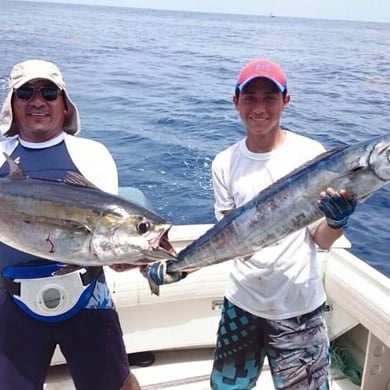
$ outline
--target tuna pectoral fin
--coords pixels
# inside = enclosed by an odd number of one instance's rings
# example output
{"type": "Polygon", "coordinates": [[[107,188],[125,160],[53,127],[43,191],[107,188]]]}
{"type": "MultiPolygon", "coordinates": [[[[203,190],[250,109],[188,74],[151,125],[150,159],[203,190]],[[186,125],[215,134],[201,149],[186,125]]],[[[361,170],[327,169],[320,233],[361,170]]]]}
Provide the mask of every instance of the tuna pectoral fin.
{"type": "Polygon", "coordinates": [[[243,262],[244,262],[250,259],[253,255],[253,254],[243,257],[240,257],[236,259],[243,262]]]}
{"type": "Polygon", "coordinates": [[[66,175],[64,179],[64,182],[70,184],[81,186],[85,187],[94,188],[96,189],[97,187],[83,176],[79,174],[76,172],[71,171],[66,174],[66,175]]]}
{"type": "Polygon", "coordinates": [[[36,225],[44,225],[56,227],[65,230],[75,231],[79,232],[83,232],[86,234],[91,234],[91,229],[87,225],[79,223],[80,222],[69,220],[65,220],[54,218],[47,217],[31,216],[24,216],[23,218],[24,222],[29,224],[36,225]]]}

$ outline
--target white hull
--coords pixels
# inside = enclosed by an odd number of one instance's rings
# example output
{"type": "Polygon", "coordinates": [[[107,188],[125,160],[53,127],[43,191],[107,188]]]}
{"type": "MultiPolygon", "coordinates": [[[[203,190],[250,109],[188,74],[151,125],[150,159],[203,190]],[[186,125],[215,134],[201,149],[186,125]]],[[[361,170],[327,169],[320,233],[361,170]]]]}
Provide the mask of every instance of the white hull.
{"type": "MultiPolygon", "coordinates": [[[[144,390],[161,389],[209,389],[208,378],[212,362],[212,353],[219,316],[219,310],[231,262],[226,262],[199,270],[178,283],[161,287],[159,297],[151,295],[147,281],[136,269],[118,274],[107,267],[106,273],[108,282],[118,309],[128,353],[147,351],[155,351],[156,361],[151,367],[133,368],[144,390]]],[[[349,244],[347,240],[339,239],[330,251],[318,252],[324,273],[324,282],[331,311],[326,314],[330,339],[346,347],[363,369],[361,388],[354,385],[338,371],[332,371],[331,385],[333,389],[390,390],[390,280],[345,250],[349,244]]],[[[170,239],[178,252],[212,225],[187,225],[173,227],[170,233],[170,239]]],[[[64,367],[52,367],[45,389],[73,389],[72,383],[64,367]]],[[[271,378],[266,369],[256,388],[273,389],[271,378]]],[[[61,354],[57,349],[51,364],[56,365],[65,363],[61,354]]]]}

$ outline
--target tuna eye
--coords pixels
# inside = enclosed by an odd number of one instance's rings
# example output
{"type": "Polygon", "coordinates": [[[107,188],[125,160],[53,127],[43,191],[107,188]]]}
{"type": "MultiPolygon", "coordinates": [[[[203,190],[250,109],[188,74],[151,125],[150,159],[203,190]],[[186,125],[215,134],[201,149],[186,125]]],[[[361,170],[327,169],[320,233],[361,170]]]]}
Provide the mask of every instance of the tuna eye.
{"type": "Polygon", "coordinates": [[[150,230],[150,222],[146,221],[143,221],[138,223],[137,228],[138,233],[143,234],[150,230]]]}

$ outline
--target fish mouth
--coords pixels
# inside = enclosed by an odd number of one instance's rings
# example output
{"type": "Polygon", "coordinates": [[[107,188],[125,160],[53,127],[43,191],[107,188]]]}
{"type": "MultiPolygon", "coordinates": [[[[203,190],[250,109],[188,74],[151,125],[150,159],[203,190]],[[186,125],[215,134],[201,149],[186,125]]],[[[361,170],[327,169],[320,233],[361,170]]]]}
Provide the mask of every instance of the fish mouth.
{"type": "Polygon", "coordinates": [[[167,257],[176,259],[177,258],[177,254],[175,250],[169,240],[168,234],[172,226],[173,225],[167,225],[169,226],[165,227],[160,235],[150,242],[151,247],[154,251],[159,252],[164,255],[161,257],[167,257]]]}

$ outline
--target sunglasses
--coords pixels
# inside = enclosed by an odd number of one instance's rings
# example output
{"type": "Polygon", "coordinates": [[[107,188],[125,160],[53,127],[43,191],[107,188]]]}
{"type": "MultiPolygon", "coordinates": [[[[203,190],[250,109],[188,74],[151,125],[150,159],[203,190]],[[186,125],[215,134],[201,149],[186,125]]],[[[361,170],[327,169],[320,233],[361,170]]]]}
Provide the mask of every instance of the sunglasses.
{"type": "Polygon", "coordinates": [[[54,101],[58,98],[56,97],[62,92],[55,87],[42,87],[36,88],[29,86],[23,86],[15,90],[15,93],[18,99],[22,100],[27,101],[33,98],[34,97],[36,92],[38,91],[42,98],[46,100],[47,101],[54,101]]]}

